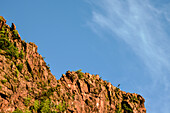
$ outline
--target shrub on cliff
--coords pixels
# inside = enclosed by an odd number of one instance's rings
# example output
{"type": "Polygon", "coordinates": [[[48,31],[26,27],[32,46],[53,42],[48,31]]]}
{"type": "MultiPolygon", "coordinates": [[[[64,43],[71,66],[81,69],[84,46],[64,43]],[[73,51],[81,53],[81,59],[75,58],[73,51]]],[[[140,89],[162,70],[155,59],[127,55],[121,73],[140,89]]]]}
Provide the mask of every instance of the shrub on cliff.
{"type": "Polygon", "coordinates": [[[23,66],[22,62],[21,64],[18,64],[17,67],[20,72],[22,71],[23,66]]]}
{"type": "Polygon", "coordinates": [[[83,74],[84,76],[83,72],[80,72],[83,70],[80,69],[75,72],[78,74],[79,79],[83,78],[84,77],[83,74]]]}

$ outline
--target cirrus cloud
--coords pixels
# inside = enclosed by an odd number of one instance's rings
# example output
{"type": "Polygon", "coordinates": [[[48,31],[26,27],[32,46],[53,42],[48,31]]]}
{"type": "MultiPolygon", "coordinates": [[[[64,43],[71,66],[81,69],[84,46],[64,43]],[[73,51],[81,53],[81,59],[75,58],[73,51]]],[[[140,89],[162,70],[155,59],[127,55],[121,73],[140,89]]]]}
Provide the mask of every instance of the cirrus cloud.
{"type": "MultiPolygon", "coordinates": [[[[165,93],[169,93],[170,87],[170,45],[169,47],[170,41],[170,37],[169,39],[170,33],[166,30],[170,28],[170,17],[169,8],[170,4],[159,4],[159,8],[154,5],[153,1],[145,0],[94,0],[89,2],[92,7],[92,18],[90,21],[90,25],[96,33],[105,32],[109,32],[112,36],[112,37],[123,41],[130,46],[135,53],[139,56],[146,66],[150,74],[153,84],[151,88],[156,88],[158,84],[165,88],[161,90],[165,93]]],[[[164,105],[160,111],[165,113],[169,110],[166,106],[170,104],[169,102],[167,102],[162,98],[160,101],[164,100],[164,103],[161,105],[164,105]],[[164,111],[166,107],[167,111],[164,111]]],[[[165,94],[166,100],[170,100],[170,97],[165,94]]],[[[150,93],[155,90],[156,89],[151,89],[150,93]]],[[[155,98],[159,98],[156,95],[155,98]]],[[[152,92],[155,93],[157,92],[152,92]]]]}

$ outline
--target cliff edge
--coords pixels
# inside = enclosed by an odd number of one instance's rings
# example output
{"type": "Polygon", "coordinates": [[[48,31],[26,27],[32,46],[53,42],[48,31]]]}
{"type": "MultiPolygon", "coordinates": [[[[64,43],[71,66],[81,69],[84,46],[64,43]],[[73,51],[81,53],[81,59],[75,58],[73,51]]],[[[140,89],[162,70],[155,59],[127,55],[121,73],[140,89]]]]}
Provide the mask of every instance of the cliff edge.
{"type": "Polygon", "coordinates": [[[37,46],[33,43],[27,43],[22,40],[18,32],[14,23],[10,26],[6,24],[6,20],[0,15],[0,112],[3,113],[59,113],[63,112],[68,113],[128,113],[147,113],[144,105],[145,99],[141,96],[137,94],[133,93],[128,93],[121,91],[118,87],[114,87],[111,83],[105,81],[100,78],[99,75],[92,75],[88,73],[84,73],[80,70],[76,71],[68,71],[58,80],[52,75],[49,68],[46,64],[43,58],[37,51],[37,46]]]}

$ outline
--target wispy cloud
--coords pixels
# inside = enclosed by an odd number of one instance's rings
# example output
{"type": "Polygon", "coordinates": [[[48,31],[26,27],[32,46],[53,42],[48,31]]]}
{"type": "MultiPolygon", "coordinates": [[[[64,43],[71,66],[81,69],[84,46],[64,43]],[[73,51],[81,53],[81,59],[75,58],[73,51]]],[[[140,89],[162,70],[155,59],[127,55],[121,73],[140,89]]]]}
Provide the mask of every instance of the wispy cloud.
{"type": "Polygon", "coordinates": [[[169,35],[167,28],[170,29],[170,23],[169,25],[170,19],[170,14],[168,9],[169,9],[170,5],[166,4],[162,4],[162,6],[159,6],[159,9],[154,6],[151,1],[147,0],[96,0],[90,1],[90,2],[93,8],[92,12],[92,16],[91,25],[95,31],[109,31],[111,35],[115,38],[122,40],[128,44],[134,51],[144,62],[147,67],[154,84],[160,84],[164,87],[164,91],[167,92],[170,90],[170,45],[169,47],[170,41],[169,35]]]}

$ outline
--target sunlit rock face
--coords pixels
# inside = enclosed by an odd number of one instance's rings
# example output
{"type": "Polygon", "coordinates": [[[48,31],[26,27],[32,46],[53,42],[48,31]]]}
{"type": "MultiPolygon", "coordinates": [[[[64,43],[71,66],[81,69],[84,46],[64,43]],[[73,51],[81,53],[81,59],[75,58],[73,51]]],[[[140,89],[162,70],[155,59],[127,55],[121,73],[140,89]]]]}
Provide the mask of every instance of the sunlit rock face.
{"type": "Polygon", "coordinates": [[[110,83],[101,79],[98,75],[92,75],[88,73],[84,73],[80,70],[76,71],[68,71],[58,80],[51,74],[50,69],[46,64],[42,56],[37,53],[37,46],[33,43],[26,43],[23,39],[22,41],[14,23],[11,27],[6,24],[6,20],[0,16],[0,112],[5,113],[12,113],[10,112],[18,113],[22,112],[45,113],[55,113],[59,112],[72,113],[127,113],[146,113],[146,110],[144,104],[145,101],[143,97],[137,94],[127,93],[114,86],[110,83]]]}

